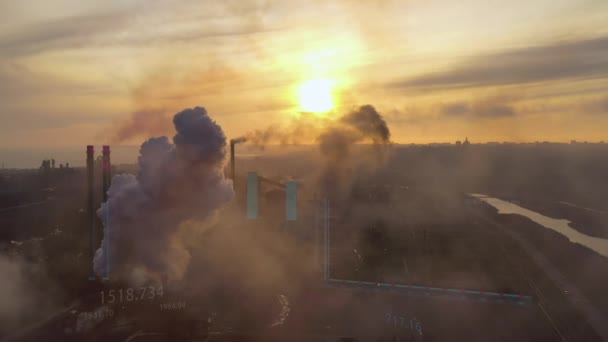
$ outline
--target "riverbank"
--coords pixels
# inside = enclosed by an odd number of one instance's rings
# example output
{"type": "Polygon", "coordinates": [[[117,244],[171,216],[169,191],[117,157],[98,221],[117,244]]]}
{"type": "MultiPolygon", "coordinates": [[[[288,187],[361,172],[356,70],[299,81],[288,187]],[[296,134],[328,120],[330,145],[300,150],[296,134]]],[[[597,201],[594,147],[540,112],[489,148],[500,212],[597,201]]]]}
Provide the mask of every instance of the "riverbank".
{"type": "Polygon", "coordinates": [[[498,214],[498,210],[492,207],[487,209],[490,217],[510,230],[518,234],[532,245],[550,261],[564,277],[580,290],[593,306],[605,315],[608,315],[608,298],[605,294],[605,285],[608,281],[608,273],[604,271],[608,269],[608,258],[604,257],[590,249],[577,243],[573,243],[566,237],[557,232],[542,226],[521,215],[513,214],[498,214]]]}
{"type": "Polygon", "coordinates": [[[560,219],[565,219],[571,222],[569,226],[582,233],[594,237],[608,239],[608,213],[598,210],[580,207],[568,202],[563,202],[539,200],[524,199],[520,201],[520,206],[532,210],[549,217],[560,219]]]}
{"type": "Polygon", "coordinates": [[[472,194],[471,196],[480,200],[488,205],[497,209],[499,214],[516,214],[526,217],[535,223],[545,228],[550,229],[566,237],[570,242],[582,245],[607,258],[608,258],[608,239],[604,239],[584,234],[570,226],[570,221],[563,219],[558,219],[546,216],[539,213],[523,207],[515,203],[492,197],[480,194],[472,194]]]}

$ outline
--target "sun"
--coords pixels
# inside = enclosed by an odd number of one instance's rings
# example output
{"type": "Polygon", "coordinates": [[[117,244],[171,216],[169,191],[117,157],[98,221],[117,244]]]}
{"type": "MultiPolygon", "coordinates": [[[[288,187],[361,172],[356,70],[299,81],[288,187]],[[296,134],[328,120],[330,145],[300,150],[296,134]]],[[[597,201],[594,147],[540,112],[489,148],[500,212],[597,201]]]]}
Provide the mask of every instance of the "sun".
{"type": "Polygon", "coordinates": [[[301,110],[309,112],[322,113],[331,110],[334,106],[332,95],[332,90],[334,82],[332,80],[324,79],[316,79],[307,81],[301,84],[299,88],[299,98],[301,110]]]}

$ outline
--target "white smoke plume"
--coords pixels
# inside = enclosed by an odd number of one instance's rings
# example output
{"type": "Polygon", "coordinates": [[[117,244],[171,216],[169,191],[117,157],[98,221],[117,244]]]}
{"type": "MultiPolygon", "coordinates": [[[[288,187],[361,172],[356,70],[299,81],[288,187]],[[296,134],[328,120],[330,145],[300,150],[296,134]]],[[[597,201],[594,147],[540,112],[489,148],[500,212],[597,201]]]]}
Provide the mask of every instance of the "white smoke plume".
{"type": "Polygon", "coordinates": [[[234,197],[232,181],[224,179],[223,168],[226,151],[226,138],[220,126],[210,118],[204,108],[198,107],[176,113],[173,120],[177,133],[173,138],[173,144],[165,137],[153,137],[141,145],[138,175],[115,175],[108,191],[108,199],[97,212],[104,225],[104,239],[94,258],[94,270],[99,277],[104,276],[106,268],[106,247],[109,247],[109,267],[112,277],[116,274],[130,276],[137,274],[145,279],[157,279],[178,280],[182,278],[190,261],[190,254],[180,236],[179,229],[182,223],[189,220],[205,220],[234,197]]]}

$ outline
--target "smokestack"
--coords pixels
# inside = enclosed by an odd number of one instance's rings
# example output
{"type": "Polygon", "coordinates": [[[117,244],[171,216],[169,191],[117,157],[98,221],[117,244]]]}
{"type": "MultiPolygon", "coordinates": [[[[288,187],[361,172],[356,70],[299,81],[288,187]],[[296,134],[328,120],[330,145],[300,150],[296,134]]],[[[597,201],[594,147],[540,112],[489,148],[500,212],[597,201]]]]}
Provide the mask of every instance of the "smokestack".
{"type": "MultiPolygon", "coordinates": [[[[93,259],[95,251],[95,237],[96,233],[95,228],[96,215],[94,195],[95,194],[94,187],[94,146],[88,144],[87,149],[87,168],[88,190],[88,211],[90,223],[89,240],[89,251],[91,260],[93,259]]],[[[91,266],[89,280],[95,280],[94,270],[91,266]]]]}
{"type": "Polygon", "coordinates": [[[232,139],[230,141],[230,164],[231,168],[230,173],[230,178],[232,179],[233,183],[233,189],[236,189],[236,183],[235,156],[235,145],[241,143],[246,142],[248,138],[244,137],[238,137],[240,138],[232,139]]]}
{"type": "Polygon", "coordinates": [[[235,171],[235,147],[236,143],[237,143],[235,139],[231,139],[230,142],[230,164],[231,168],[230,172],[230,176],[233,182],[233,187],[236,188],[235,171]]]}
{"type": "Polygon", "coordinates": [[[102,183],[103,189],[103,202],[107,201],[108,196],[107,193],[110,186],[111,179],[111,175],[110,152],[110,146],[104,144],[103,149],[103,162],[102,166],[103,172],[103,185],[102,183]]]}

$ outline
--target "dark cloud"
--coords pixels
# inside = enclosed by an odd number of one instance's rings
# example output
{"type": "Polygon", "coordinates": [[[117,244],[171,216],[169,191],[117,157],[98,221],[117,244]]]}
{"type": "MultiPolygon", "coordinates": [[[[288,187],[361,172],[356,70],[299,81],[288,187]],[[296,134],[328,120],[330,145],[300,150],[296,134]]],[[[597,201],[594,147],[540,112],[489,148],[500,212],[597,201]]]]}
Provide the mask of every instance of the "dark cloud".
{"type": "Polygon", "coordinates": [[[470,116],[474,118],[491,118],[510,117],[516,115],[516,112],[511,104],[502,103],[500,99],[484,99],[472,103],[462,102],[455,102],[443,104],[439,107],[438,113],[440,117],[460,117],[470,116]]]}
{"type": "Polygon", "coordinates": [[[398,88],[436,90],[455,88],[494,86],[539,82],[563,79],[595,79],[608,77],[608,36],[594,39],[554,43],[555,44],[528,47],[473,57],[462,64],[446,72],[429,74],[397,82],[391,85],[398,88]]]}
{"type": "Polygon", "coordinates": [[[607,97],[600,101],[599,102],[599,108],[603,110],[604,112],[608,112],[608,97],[607,97]]]}
{"type": "Polygon", "coordinates": [[[426,127],[436,127],[441,121],[448,120],[458,120],[481,121],[488,122],[493,119],[514,117],[522,113],[521,110],[516,110],[514,103],[520,98],[514,95],[500,94],[494,94],[493,96],[489,96],[477,98],[467,101],[462,100],[456,101],[439,103],[434,105],[422,107],[406,107],[402,109],[397,109],[387,112],[386,118],[391,124],[396,125],[426,127]]]}
{"type": "Polygon", "coordinates": [[[498,104],[488,103],[490,104],[482,103],[473,107],[473,114],[477,117],[486,117],[493,118],[504,117],[508,117],[515,116],[515,111],[512,106],[508,105],[498,104]]]}
{"type": "Polygon", "coordinates": [[[605,96],[605,97],[594,100],[588,101],[587,102],[583,104],[582,109],[584,112],[594,114],[608,114],[608,96],[605,96]]]}
{"type": "Polygon", "coordinates": [[[468,103],[460,102],[453,102],[455,103],[450,103],[442,106],[440,110],[440,111],[442,115],[451,116],[461,116],[469,113],[470,111],[470,107],[468,103]]]}
{"type": "Polygon", "coordinates": [[[419,126],[428,124],[430,115],[428,109],[410,105],[400,109],[396,108],[385,113],[386,121],[392,125],[399,126],[419,126]]]}
{"type": "MultiPolygon", "coordinates": [[[[484,98],[469,102],[453,102],[439,105],[437,110],[426,113],[426,119],[441,118],[457,118],[461,119],[468,118],[476,119],[485,118],[490,118],[513,117],[519,115],[562,113],[569,113],[577,115],[585,115],[608,114],[608,96],[601,97],[573,97],[555,102],[547,102],[519,103],[516,107],[514,104],[518,98],[501,97],[491,98],[484,98]]],[[[399,112],[400,115],[405,115],[404,112],[399,112]]]]}

